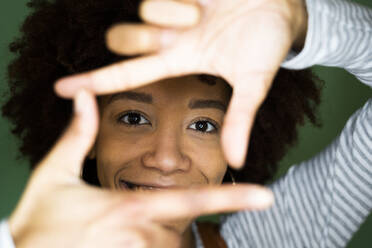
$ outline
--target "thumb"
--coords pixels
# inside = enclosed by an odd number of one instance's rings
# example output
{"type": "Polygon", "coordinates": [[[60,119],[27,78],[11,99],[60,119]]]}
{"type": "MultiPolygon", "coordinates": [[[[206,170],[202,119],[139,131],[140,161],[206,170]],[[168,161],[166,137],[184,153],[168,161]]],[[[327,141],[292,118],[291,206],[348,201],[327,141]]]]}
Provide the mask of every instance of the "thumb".
{"type": "Polygon", "coordinates": [[[86,156],[94,143],[98,128],[98,112],[95,98],[89,91],[82,89],[74,97],[74,115],[70,124],[62,136],[41,164],[42,167],[50,167],[57,168],[59,172],[58,174],[54,172],[53,174],[58,176],[61,175],[73,175],[75,180],[80,177],[81,167],[86,156]]]}

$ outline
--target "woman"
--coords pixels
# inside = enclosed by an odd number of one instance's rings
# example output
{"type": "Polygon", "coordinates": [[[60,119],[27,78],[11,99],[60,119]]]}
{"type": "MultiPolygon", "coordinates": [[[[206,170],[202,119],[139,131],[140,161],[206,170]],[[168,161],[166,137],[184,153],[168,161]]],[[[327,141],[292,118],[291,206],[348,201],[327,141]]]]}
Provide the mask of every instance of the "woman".
{"type": "MultiPolygon", "coordinates": [[[[231,93],[229,86],[221,79],[203,75],[170,79],[132,91],[99,98],[101,116],[99,135],[86,163],[84,176],[86,180],[107,187],[120,189],[139,189],[146,190],[167,187],[188,187],[206,184],[216,184],[230,180],[230,173],[225,173],[227,165],[219,145],[219,130],[231,93]],[[98,174],[98,181],[93,177],[98,174]]],[[[30,157],[34,165],[44,156],[48,147],[55,142],[69,115],[66,104],[52,95],[51,84],[58,77],[95,68],[122,59],[107,52],[103,45],[103,33],[112,22],[133,20],[120,16],[127,12],[120,8],[120,1],[104,2],[92,1],[72,6],[68,0],[53,4],[40,4],[33,17],[29,19],[24,28],[26,39],[14,44],[14,49],[21,51],[21,55],[10,68],[10,73],[16,83],[22,80],[38,82],[41,89],[50,86],[49,91],[40,95],[49,103],[50,109],[43,107],[43,113],[36,104],[44,105],[45,101],[36,102],[31,105],[29,101],[35,98],[33,89],[39,89],[33,84],[25,84],[22,90],[14,91],[13,97],[3,108],[4,114],[18,118],[15,132],[23,137],[23,152],[30,157]],[[74,20],[78,23],[68,28],[64,28],[60,35],[55,35],[56,28],[74,20]],[[40,42],[40,36],[34,40],[35,31],[43,35],[44,43],[40,42]],[[49,138],[40,139],[41,132],[49,138]],[[38,148],[33,145],[41,140],[41,144],[38,148]],[[31,118],[25,113],[34,113],[31,118]],[[77,40],[68,40],[67,36],[77,40]]],[[[312,102],[319,102],[319,92],[309,72],[291,72],[283,70],[279,73],[266,101],[260,110],[252,136],[252,140],[245,168],[240,172],[232,172],[231,177],[240,182],[263,183],[271,179],[275,171],[276,164],[284,154],[288,145],[293,144],[296,138],[295,126],[307,115],[315,124],[316,120],[312,102]],[[279,98],[285,92],[286,102],[279,98]],[[298,85],[301,80],[301,87],[293,87],[298,85]],[[298,99],[299,94],[304,97],[298,99]]],[[[183,235],[182,243],[185,247],[192,246],[194,237],[200,242],[196,230],[193,237],[190,224],[193,220],[185,220],[174,223],[165,223],[168,227],[183,235]]],[[[241,217],[237,214],[227,218],[223,227],[223,234],[234,237],[229,228],[241,217]]],[[[275,184],[274,191],[292,184],[291,174],[283,181],[275,184]]],[[[280,239],[288,235],[285,231],[279,235],[273,230],[273,241],[285,243],[290,241],[280,239]]],[[[231,246],[247,235],[240,234],[235,239],[225,238],[231,246]]],[[[300,222],[296,215],[293,219],[289,218],[289,229],[293,228],[300,222]]],[[[279,218],[275,211],[287,206],[282,204],[279,199],[279,203],[269,215],[279,218]]],[[[300,240],[294,239],[289,242],[306,244],[311,241],[300,236],[300,240]]],[[[129,17],[135,18],[136,6],[131,11],[127,9],[129,17]]],[[[267,243],[257,235],[251,242],[267,243]]],[[[274,220],[267,219],[273,227],[277,225],[274,220]]],[[[255,214],[248,214],[248,218],[252,218],[255,224],[255,214]]],[[[304,170],[305,165],[291,172],[304,170]]],[[[264,212],[260,219],[266,220],[267,216],[264,212]]],[[[296,202],[290,208],[298,207],[296,202]]],[[[243,239],[243,245],[250,239],[243,239]]],[[[298,176],[292,179],[298,180],[298,176]]]]}

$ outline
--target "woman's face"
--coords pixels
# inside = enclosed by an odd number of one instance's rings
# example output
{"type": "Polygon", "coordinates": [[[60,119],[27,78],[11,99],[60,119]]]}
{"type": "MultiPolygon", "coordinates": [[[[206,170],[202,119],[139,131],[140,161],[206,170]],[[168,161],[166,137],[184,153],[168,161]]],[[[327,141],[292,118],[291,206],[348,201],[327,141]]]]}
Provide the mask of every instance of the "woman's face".
{"type": "Polygon", "coordinates": [[[228,87],[222,80],[213,85],[200,81],[197,76],[189,76],[164,80],[160,82],[131,91],[103,97],[100,102],[101,118],[99,132],[95,146],[89,157],[97,159],[98,177],[102,187],[126,190],[149,190],[153,189],[187,187],[221,183],[227,167],[220,144],[220,132],[230,95],[228,87]]]}

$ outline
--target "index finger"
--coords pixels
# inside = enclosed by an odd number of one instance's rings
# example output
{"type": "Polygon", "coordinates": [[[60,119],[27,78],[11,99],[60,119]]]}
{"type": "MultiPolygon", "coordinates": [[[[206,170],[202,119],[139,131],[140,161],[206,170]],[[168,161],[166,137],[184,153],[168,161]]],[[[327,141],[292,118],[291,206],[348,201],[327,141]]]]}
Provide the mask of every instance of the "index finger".
{"type": "Polygon", "coordinates": [[[167,63],[166,55],[160,53],[155,55],[137,58],[114,64],[92,71],[76,75],[63,78],[57,81],[55,85],[55,90],[61,97],[71,98],[79,89],[84,88],[88,89],[96,94],[109,94],[132,89],[152,83],[159,80],[174,76],[179,76],[175,71],[170,68],[170,63],[167,63]]]}
{"type": "MultiPolygon", "coordinates": [[[[180,219],[225,212],[233,212],[243,210],[259,210],[267,208],[272,205],[274,200],[273,193],[268,189],[264,187],[256,185],[250,185],[239,184],[235,185],[211,186],[201,188],[174,190],[169,190],[156,192],[152,192],[139,196],[134,196],[136,202],[132,209],[143,217],[159,221],[180,219]]],[[[128,202],[125,202],[126,206],[128,206],[128,202]]]]}

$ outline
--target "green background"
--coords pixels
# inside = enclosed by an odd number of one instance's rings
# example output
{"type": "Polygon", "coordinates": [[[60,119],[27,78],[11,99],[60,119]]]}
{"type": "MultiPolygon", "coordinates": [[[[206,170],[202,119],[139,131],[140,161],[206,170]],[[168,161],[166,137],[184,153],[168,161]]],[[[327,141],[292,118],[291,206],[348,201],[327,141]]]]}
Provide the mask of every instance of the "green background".
{"type": "MultiPolygon", "coordinates": [[[[309,125],[305,125],[300,131],[300,138],[297,146],[291,150],[287,156],[281,162],[281,169],[278,176],[282,175],[287,170],[289,166],[311,157],[320,151],[334,139],[342,129],[349,116],[357,109],[361,107],[372,94],[372,90],[359,82],[351,75],[339,68],[328,68],[316,66],[314,70],[325,82],[320,113],[321,118],[323,125],[321,129],[315,128],[309,125]]],[[[27,162],[18,157],[17,148],[17,140],[11,135],[9,123],[0,116],[0,219],[9,215],[16,204],[26,184],[29,174],[27,162]]],[[[6,66],[13,57],[8,50],[8,43],[17,36],[19,27],[29,11],[26,7],[26,0],[0,0],[0,78],[1,104],[4,100],[3,92],[6,87],[6,66]]],[[[370,247],[372,230],[372,214],[353,238],[348,246],[349,248],[364,247],[370,247]]],[[[356,0],[356,2],[372,7],[372,0],[356,0]]]]}

